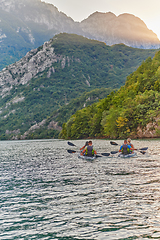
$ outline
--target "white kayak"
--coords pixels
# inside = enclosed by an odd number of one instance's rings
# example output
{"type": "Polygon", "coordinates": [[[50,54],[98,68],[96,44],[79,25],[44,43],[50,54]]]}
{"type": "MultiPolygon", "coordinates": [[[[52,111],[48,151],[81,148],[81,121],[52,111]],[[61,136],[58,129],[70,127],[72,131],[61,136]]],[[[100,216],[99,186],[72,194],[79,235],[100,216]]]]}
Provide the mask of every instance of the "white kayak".
{"type": "Polygon", "coordinates": [[[125,158],[129,158],[137,156],[137,153],[135,152],[134,153],[126,154],[122,154],[121,152],[118,156],[118,157],[125,158]]]}
{"type": "Polygon", "coordinates": [[[95,155],[91,157],[79,154],[78,157],[79,158],[86,160],[92,160],[96,159],[96,155],[95,155]]]}

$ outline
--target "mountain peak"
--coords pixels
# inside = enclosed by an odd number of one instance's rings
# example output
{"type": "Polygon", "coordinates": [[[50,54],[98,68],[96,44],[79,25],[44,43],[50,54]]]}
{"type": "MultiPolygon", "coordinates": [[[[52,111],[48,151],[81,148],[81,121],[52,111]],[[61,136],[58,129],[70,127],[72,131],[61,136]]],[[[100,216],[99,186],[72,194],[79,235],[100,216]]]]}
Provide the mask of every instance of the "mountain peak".
{"type": "Polygon", "coordinates": [[[110,12],[105,12],[107,13],[101,12],[95,11],[97,12],[95,12],[90,15],[89,16],[87,19],[91,18],[94,17],[92,18],[97,17],[106,17],[111,18],[112,17],[116,17],[116,15],[114,13],[110,12]]]}
{"type": "Polygon", "coordinates": [[[106,13],[103,13],[95,12],[86,19],[81,22],[81,27],[85,33],[86,38],[87,37],[92,36],[93,39],[97,39],[100,41],[104,41],[106,44],[111,45],[121,43],[123,43],[129,46],[140,48],[159,48],[160,46],[160,42],[157,36],[153,31],[149,30],[144,22],[139,18],[131,14],[125,13],[122,14],[118,16],[110,12],[106,13]]]}
{"type": "Polygon", "coordinates": [[[131,14],[124,13],[117,17],[114,13],[110,12],[103,13],[98,11],[92,14],[86,19],[81,22],[76,22],[64,13],[58,11],[58,10],[54,5],[36,0],[0,0],[0,40],[1,38],[0,47],[0,69],[4,68],[5,66],[17,61],[22,57],[30,50],[38,47],[56,35],[63,32],[80,35],[88,38],[104,42],[108,45],[123,43],[128,46],[139,48],[154,48],[156,49],[160,47],[160,42],[156,34],[149,30],[143,21],[139,18],[131,14]]]}

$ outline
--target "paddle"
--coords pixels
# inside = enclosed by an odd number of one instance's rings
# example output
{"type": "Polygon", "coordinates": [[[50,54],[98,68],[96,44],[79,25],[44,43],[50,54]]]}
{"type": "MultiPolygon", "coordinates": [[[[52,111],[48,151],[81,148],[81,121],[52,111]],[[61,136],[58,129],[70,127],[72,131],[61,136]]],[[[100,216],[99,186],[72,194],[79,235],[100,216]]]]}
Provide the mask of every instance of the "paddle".
{"type": "Polygon", "coordinates": [[[67,150],[68,153],[76,153],[78,151],[72,150],[67,150]]]}
{"type": "MultiPolygon", "coordinates": [[[[149,148],[147,147],[143,147],[145,148],[135,149],[133,150],[137,150],[140,151],[143,155],[145,152],[143,151],[145,151],[149,148]],[[144,152],[141,152],[142,151],[144,152]]],[[[110,144],[113,145],[120,145],[116,143],[117,142],[110,141],[110,144]]]]}
{"type": "Polygon", "coordinates": [[[99,153],[104,156],[109,156],[111,154],[109,153],[99,153]]]}
{"type": "Polygon", "coordinates": [[[110,140],[110,144],[113,145],[120,145],[118,143],[111,141],[110,140]]]}
{"type": "Polygon", "coordinates": [[[74,146],[76,147],[76,145],[71,142],[68,141],[67,143],[69,144],[67,145],[74,146]]]}
{"type": "Polygon", "coordinates": [[[140,151],[140,153],[145,154],[147,152],[143,151],[140,151]]]}
{"type": "Polygon", "coordinates": [[[145,151],[149,148],[147,147],[143,147],[145,148],[135,149],[136,150],[137,150],[141,152],[141,151],[145,151]]]}
{"type": "MultiPolygon", "coordinates": [[[[110,155],[110,153],[100,153],[101,155],[96,155],[96,157],[109,156],[110,155]],[[103,155],[101,156],[101,155],[103,155]]],[[[77,151],[74,150],[71,150],[69,149],[69,150],[67,150],[68,153],[76,153],[77,151]]]]}
{"type": "Polygon", "coordinates": [[[111,151],[111,154],[115,154],[119,152],[120,151],[111,151]]]}

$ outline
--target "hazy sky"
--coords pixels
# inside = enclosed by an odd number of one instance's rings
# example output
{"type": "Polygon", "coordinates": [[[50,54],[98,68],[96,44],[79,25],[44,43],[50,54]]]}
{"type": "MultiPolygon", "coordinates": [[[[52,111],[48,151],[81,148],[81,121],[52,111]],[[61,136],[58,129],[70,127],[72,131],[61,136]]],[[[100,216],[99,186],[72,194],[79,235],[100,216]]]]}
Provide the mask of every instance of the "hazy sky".
{"type": "Polygon", "coordinates": [[[58,10],[64,12],[67,16],[71,17],[74,21],[79,21],[79,22],[86,18],[91,14],[96,11],[103,12],[112,12],[118,16],[119,15],[123,13],[129,13],[134,15],[138,17],[144,21],[148,28],[152,30],[153,32],[157,34],[157,35],[160,40],[160,0],[41,0],[52,4],[58,8],[58,10]]]}

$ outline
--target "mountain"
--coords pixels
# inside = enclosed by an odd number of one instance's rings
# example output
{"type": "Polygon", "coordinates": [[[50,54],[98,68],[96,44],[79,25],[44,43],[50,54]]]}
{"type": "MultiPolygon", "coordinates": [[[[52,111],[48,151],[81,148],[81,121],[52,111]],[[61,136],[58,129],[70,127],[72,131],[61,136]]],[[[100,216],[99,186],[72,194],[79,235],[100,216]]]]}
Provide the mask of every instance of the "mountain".
{"type": "MultiPolygon", "coordinates": [[[[112,89],[116,89],[124,85],[126,78],[130,73],[134,72],[143,61],[150,56],[153,57],[157,50],[150,50],[130,48],[122,44],[119,45],[109,46],[102,42],[88,39],[78,35],[62,33],[56,36],[41,46],[27,53],[25,57],[15,63],[10,65],[3,69],[0,73],[0,139],[9,139],[13,135],[21,137],[27,131],[32,127],[45,122],[42,121],[51,116],[53,112],[57,110],[63,106],[67,106],[70,101],[80,96],[84,93],[97,89],[106,88],[106,96],[112,89]]],[[[61,127],[66,118],[64,113],[62,119],[55,118],[61,127]]],[[[57,122],[54,127],[58,129],[57,122]]]]}
{"type": "Polygon", "coordinates": [[[44,3],[39,0],[0,0],[0,70],[1,70],[8,65],[17,61],[23,57],[27,52],[42,45],[46,41],[47,41],[57,34],[66,32],[81,35],[90,39],[93,39],[105,42],[108,45],[123,43],[132,47],[143,48],[147,49],[152,48],[158,49],[160,46],[160,42],[155,33],[148,29],[144,22],[140,19],[130,14],[124,14],[117,16],[112,13],[101,13],[97,12],[91,15],[80,23],[75,21],[63,13],[58,11],[56,7],[51,4],[44,3]]]}
{"type": "Polygon", "coordinates": [[[75,32],[80,28],[72,19],[68,17],[63,13],[59,12],[57,8],[50,4],[47,4],[38,0],[0,0],[0,56],[0,69],[10,64],[15,62],[23,57],[30,50],[40,46],[46,41],[47,41],[55,35],[62,32],[66,32],[70,33],[75,32]]]}
{"type": "MultiPolygon", "coordinates": [[[[99,88],[101,89],[96,89],[89,92],[84,92],[81,96],[76,98],[72,100],[66,105],[64,105],[57,110],[53,111],[53,113],[45,119],[40,122],[40,123],[32,125],[23,135],[17,135],[16,131],[7,132],[9,137],[13,139],[39,139],[46,138],[44,139],[51,138],[58,138],[60,132],[62,129],[61,125],[62,126],[64,122],[68,120],[76,111],[81,109],[94,103],[99,101],[101,99],[105,98],[111,91],[111,89],[103,88],[99,88]]],[[[7,133],[6,136],[7,138],[7,133]]]]}
{"type": "Polygon", "coordinates": [[[101,138],[122,139],[130,137],[133,138],[147,138],[160,137],[160,63],[160,51],[158,51],[153,59],[149,58],[144,62],[141,65],[137,70],[128,76],[125,85],[121,87],[118,91],[113,92],[99,102],[78,111],[73,115],[69,119],[63,126],[61,133],[61,137],[66,139],[93,138],[97,137],[101,138]]]}
{"type": "Polygon", "coordinates": [[[153,31],[149,30],[144,22],[139,18],[131,14],[122,14],[117,17],[116,15],[110,12],[108,13],[104,13],[96,12],[91,15],[86,19],[81,22],[80,25],[82,29],[85,33],[85,36],[91,38],[101,41],[104,41],[107,45],[111,45],[120,43],[124,43],[125,45],[130,46],[137,48],[159,48],[160,46],[160,42],[157,36],[153,31]]]}

